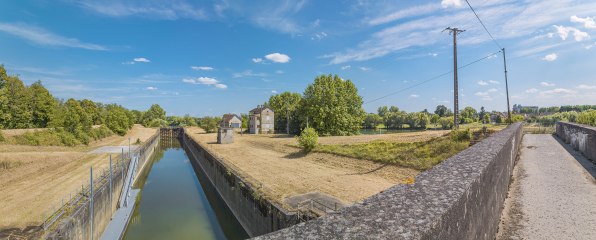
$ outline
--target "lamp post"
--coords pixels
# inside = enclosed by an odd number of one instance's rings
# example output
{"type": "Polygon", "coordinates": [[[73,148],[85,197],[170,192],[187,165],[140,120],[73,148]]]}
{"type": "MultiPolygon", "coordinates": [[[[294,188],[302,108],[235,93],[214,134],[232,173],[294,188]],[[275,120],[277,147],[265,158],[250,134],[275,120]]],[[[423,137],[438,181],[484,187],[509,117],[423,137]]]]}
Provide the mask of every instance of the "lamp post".
{"type": "Polygon", "coordinates": [[[242,118],[243,112],[241,112],[241,117],[240,115],[241,121],[241,137],[243,133],[242,134],[243,130],[242,126],[243,124],[243,119],[242,118]]]}
{"type": "Polygon", "coordinates": [[[129,142],[129,154],[128,152],[129,157],[131,157],[130,152],[131,148],[130,147],[130,142],[131,138],[130,137],[128,138],[129,142]]]}

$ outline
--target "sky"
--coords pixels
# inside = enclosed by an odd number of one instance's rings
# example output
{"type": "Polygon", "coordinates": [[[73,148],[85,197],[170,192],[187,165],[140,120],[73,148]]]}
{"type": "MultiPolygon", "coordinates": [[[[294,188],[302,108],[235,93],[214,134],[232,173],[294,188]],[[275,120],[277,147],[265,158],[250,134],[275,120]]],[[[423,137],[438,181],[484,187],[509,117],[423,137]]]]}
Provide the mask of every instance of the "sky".
{"type": "Polygon", "coordinates": [[[364,101],[363,108],[368,112],[375,112],[379,106],[396,106],[408,112],[432,110],[441,104],[453,109],[453,38],[444,28],[451,27],[466,30],[457,36],[458,68],[459,90],[459,107],[503,111],[507,110],[506,90],[502,47],[506,50],[510,104],[550,106],[596,104],[596,2],[567,0],[468,0],[491,35],[485,31],[464,0],[402,1],[379,1],[351,0],[337,1],[281,0],[259,1],[225,0],[203,1],[171,0],[30,0],[26,1],[3,1],[0,19],[0,61],[11,74],[18,74],[26,85],[39,80],[55,97],[85,99],[105,103],[117,103],[129,109],[146,110],[153,104],[159,104],[169,115],[220,116],[226,113],[245,113],[268,100],[271,95],[288,91],[301,93],[318,76],[332,74],[353,81],[364,101]]]}

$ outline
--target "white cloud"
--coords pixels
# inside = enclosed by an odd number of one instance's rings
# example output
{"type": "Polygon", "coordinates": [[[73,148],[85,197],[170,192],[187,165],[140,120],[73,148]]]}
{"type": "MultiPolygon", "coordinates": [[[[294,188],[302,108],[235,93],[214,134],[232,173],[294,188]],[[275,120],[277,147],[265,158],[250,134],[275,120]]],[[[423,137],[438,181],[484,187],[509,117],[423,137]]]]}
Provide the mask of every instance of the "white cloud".
{"type": "Polygon", "coordinates": [[[441,4],[443,8],[446,8],[451,6],[458,7],[462,6],[462,4],[461,0],[442,0],[441,4]]]}
{"type": "Polygon", "coordinates": [[[151,62],[145,58],[134,58],[134,61],[137,62],[151,62]]]}
{"type": "Polygon", "coordinates": [[[512,99],[520,99],[523,97],[516,95],[511,96],[512,99]]]}
{"type": "Polygon", "coordinates": [[[203,84],[210,85],[219,83],[219,81],[215,79],[206,77],[200,77],[196,80],[192,79],[184,79],[181,81],[194,84],[203,84]]]}
{"type": "Polygon", "coordinates": [[[489,80],[490,83],[497,84],[501,84],[497,81],[489,80]]]}
{"type": "Polygon", "coordinates": [[[166,92],[162,92],[161,94],[166,94],[166,92]]]}
{"type": "Polygon", "coordinates": [[[148,87],[143,89],[148,90],[155,90],[159,88],[154,87],[148,87]]]}
{"type": "Polygon", "coordinates": [[[530,88],[532,89],[529,89],[525,91],[527,93],[531,93],[539,91],[535,88],[530,88]]]}
{"type": "Polygon", "coordinates": [[[586,89],[596,89],[596,86],[579,85],[577,88],[586,89]]]}
{"type": "Polygon", "coordinates": [[[441,102],[448,103],[450,102],[446,100],[445,100],[441,102]]]}
{"type": "Polygon", "coordinates": [[[347,69],[351,67],[352,66],[348,65],[340,68],[343,69],[341,70],[347,69]]]}
{"type": "Polygon", "coordinates": [[[436,4],[432,3],[434,4],[429,4],[421,6],[416,6],[406,9],[400,10],[385,16],[379,17],[373,19],[368,23],[371,25],[377,25],[386,23],[398,20],[404,18],[418,16],[424,14],[432,13],[433,12],[440,8],[440,4],[436,4]]]}
{"type": "Polygon", "coordinates": [[[412,94],[412,95],[409,96],[411,97],[415,97],[413,98],[418,97],[419,97],[419,95],[412,94]]]}
{"type": "Polygon", "coordinates": [[[273,93],[277,93],[278,92],[274,90],[270,91],[273,93]]]}
{"type": "Polygon", "coordinates": [[[215,69],[211,67],[207,67],[201,66],[201,67],[191,66],[192,69],[197,70],[213,70],[215,69]]]}
{"type": "Polygon", "coordinates": [[[0,23],[0,30],[5,32],[25,39],[40,45],[53,46],[62,46],[92,50],[110,50],[104,46],[93,44],[80,42],[78,39],[64,37],[50,32],[44,29],[38,27],[32,26],[22,23],[11,24],[9,23],[0,23]]]}
{"type": "Polygon", "coordinates": [[[585,38],[590,38],[590,37],[587,32],[582,32],[579,30],[575,28],[571,27],[566,27],[553,25],[557,30],[557,32],[562,39],[565,40],[568,36],[570,31],[572,31],[576,41],[581,41],[585,38]]]}
{"type": "Polygon", "coordinates": [[[571,16],[570,21],[573,22],[577,22],[584,23],[584,26],[587,28],[596,28],[596,23],[593,18],[588,17],[584,18],[579,18],[575,15],[573,16],[571,16]]]}
{"type": "Polygon", "coordinates": [[[277,70],[276,73],[281,74],[285,72],[281,70],[277,70]]]}
{"type": "Polygon", "coordinates": [[[584,48],[589,49],[590,49],[593,45],[589,45],[584,48]]]}
{"type": "Polygon", "coordinates": [[[371,68],[362,67],[359,69],[362,69],[364,71],[370,70],[371,68]]]}
{"type": "Polygon", "coordinates": [[[215,84],[215,86],[216,88],[225,89],[227,88],[227,86],[223,84],[215,84]]]}
{"type": "Polygon", "coordinates": [[[253,58],[252,61],[256,63],[259,63],[263,61],[261,58],[253,58]]]}
{"type": "Polygon", "coordinates": [[[247,76],[267,76],[267,74],[263,73],[253,73],[252,70],[247,70],[247,71],[240,73],[233,73],[233,75],[235,78],[247,76]]]}
{"type": "Polygon", "coordinates": [[[125,62],[121,64],[125,65],[131,65],[135,63],[136,62],[125,62]]]}
{"type": "Polygon", "coordinates": [[[488,83],[487,82],[479,81],[478,80],[478,84],[481,85],[488,85],[488,83]]]}
{"type": "Polygon", "coordinates": [[[290,61],[290,57],[284,54],[277,53],[273,53],[273,54],[266,55],[265,58],[274,62],[281,63],[285,63],[290,61]]]}
{"type": "Polygon", "coordinates": [[[545,82],[541,82],[540,85],[543,86],[553,86],[556,84],[553,84],[555,83],[551,84],[545,82]]]}
{"type": "Polygon", "coordinates": [[[553,61],[557,59],[558,55],[554,53],[547,55],[543,58],[541,58],[542,60],[553,61]]]}
{"type": "Polygon", "coordinates": [[[157,19],[175,20],[181,18],[185,18],[199,20],[204,20],[208,19],[207,15],[203,9],[203,8],[196,7],[184,1],[104,1],[80,0],[75,3],[84,8],[112,17],[136,16],[157,19]]]}
{"type": "Polygon", "coordinates": [[[494,88],[491,89],[489,89],[488,92],[495,92],[498,90],[494,88]]]}
{"type": "Polygon", "coordinates": [[[328,35],[323,32],[321,32],[322,35],[326,36],[328,35]]]}
{"type": "Polygon", "coordinates": [[[267,80],[269,79],[262,78],[263,81],[267,82],[271,82],[273,80],[267,80]]]}
{"type": "Polygon", "coordinates": [[[175,92],[176,93],[172,93],[175,95],[179,95],[179,93],[175,92]]]}
{"type": "Polygon", "coordinates": [[[477,96],[483,96],[488,95],[488,92],[478,92],[474,94],[477,96]]]}
{"type": "Polygon", "coordinates": [[[557,89],[545,91],[541,91],[540,94],[542,95],[558,93],[577,93],[577,91],[575,91],[567,89],[561,88],[557,88],[557,89]]]}
{"type": "Polygon", "coordinates": [[[464,94],[460,94],[462,96],[466,96],[464,94]]]}
{"type": "Polygon", "coordinates": [[[434,57],[438,55],[435,53],[434,54],[430,53],[428,54],[434,57]]]}
{"type": "Polygon", "coordinates": [[[492,100],[493,99],[488,96],[483,97],[481,100],[488,101],[492,100]]]}

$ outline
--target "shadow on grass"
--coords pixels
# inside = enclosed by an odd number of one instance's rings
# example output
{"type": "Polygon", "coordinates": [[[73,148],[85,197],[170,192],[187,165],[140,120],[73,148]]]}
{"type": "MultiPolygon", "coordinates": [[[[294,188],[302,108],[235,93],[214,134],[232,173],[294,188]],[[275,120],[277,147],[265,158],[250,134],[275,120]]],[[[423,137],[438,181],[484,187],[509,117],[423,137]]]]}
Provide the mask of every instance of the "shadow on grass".
{"type": "Polygon", "coordinates": [[[390,165],[390,164],[387,163],[375,169],[369,171],[367,172],[361,173],[345,174],[348,175],[363,175],[373,173],[377,171],[390,165]]]}
{"type": "Polygon", "coordinates": [[[305,157],[307,154],[303,151],[299,151],[297,152],[296,152],[289,154],[285,156],[284,157],[284,158],[291,159],[295,159],[305,157]]]}

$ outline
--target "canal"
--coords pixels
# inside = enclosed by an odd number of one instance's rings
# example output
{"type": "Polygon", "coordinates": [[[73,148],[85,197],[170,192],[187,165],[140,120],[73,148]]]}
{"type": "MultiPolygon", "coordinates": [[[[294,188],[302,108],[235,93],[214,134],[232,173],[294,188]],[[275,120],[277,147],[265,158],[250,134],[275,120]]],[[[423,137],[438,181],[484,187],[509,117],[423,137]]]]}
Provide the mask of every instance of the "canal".
{"type": "Polygon", "coordinates": [[[144,168],[135,183],[133,188],[142,190],[136,201],[136,206],[125,234],[124,239],[128,240],[147,239],[245,239],[249,237],[208,180],[203,175],[200,169],[194,169],[177,139],[161,141],[152,158],[144,168]]]}

